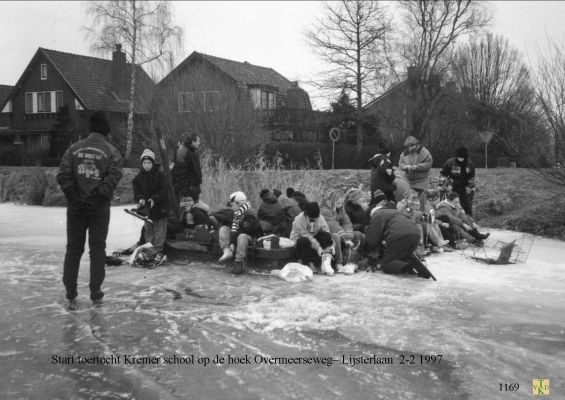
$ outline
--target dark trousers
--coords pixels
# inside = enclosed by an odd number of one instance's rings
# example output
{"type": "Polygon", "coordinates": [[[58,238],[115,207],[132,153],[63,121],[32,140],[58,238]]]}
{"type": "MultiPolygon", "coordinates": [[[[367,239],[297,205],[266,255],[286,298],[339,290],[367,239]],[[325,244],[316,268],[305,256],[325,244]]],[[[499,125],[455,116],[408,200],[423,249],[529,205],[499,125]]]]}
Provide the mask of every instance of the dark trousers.
{"type": "Polygon", "coordinates": [[[464,189],[457,192],[459,194],[460,202],[461,206],[467,215],[472,216],[472,204],[473,196],[467,193],[465,189],[464,189]]]}
{"type": "Polygon", "coordinates": [[[105,277],[105,255],[106,241],[110,216],[110,203],[108,202],[96,208],[90,207],[85,207],[77,208],[69,206],[67,209],[67,240],[66,253],[64,263],[63,282],[67,291],[71,292],[76,290],[80,260],[83,253],[85,244],[87,230],[90,253],[90,282],[89,286],[91,291],[96,291],[100,289],[105,277]]]}
{"type": "Polygon", "coordinates": [[[398,274],[403,273],[405,269],[417,261],[417,259],[414,254],[420,242],[420,234],[409,234],[391,242],[387,242],[383,252],[382,267],[384,273],[393,274],[398,274]]]}
{"type": "MultiPolygon", "coordinates": [[[[304,265],[307,265],[310,261],[317,265],[321,264],[321,257],[317,253],[317,251],[312,248],[311,242],[308,238],[304,237],[299,237],[296,242],[296,252],[297,258],[301,260],[304,265]]],[[[331,234],[327,232],[318,232],[314,237],[320,244],[321,248],[324,249],[332,245],[333,243],[331,234]]]]}

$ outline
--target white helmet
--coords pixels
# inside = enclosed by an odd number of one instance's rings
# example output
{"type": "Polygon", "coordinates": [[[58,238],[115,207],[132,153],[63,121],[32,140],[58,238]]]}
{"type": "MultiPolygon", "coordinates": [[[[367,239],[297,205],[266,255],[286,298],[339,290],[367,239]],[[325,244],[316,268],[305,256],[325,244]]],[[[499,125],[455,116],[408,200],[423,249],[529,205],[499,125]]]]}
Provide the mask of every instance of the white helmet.
{"type": "Polygon", "coordinates": [[[233,193],[231,193],[229,198],[230,202],[234,202],[238,203],[247,201],[246,195],[242,192],[241,191],[237,191],[233,193]]]}

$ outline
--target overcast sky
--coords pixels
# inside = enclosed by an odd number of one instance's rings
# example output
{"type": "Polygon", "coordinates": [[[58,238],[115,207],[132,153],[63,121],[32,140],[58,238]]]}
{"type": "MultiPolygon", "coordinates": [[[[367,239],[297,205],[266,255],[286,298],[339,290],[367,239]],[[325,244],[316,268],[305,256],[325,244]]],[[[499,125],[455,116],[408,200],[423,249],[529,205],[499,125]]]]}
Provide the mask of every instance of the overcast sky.
{"type": "MultiPolygon", "coordinates": [[[[173,2],[174,22],[184,28],[185,36],[184,57],[195,50],[216,56],[273,68],[289,79],[301,81],[301,86],[309,89],[305,84],[319,69],[319,63],[305,43],[302,34],[320,15],[322,4],[318,2],[297,1],[289,2],[277,1],[186,2],[173,2]]],[[[14,85],[31,59],[38,47],[79,54],[89,55],[89,44],[86,39],[82,27],[89,24],[82,2],[36,1],[1,1],[0,9],[0,84],[14,85]]],[[[506,37],[511,43],[531,59],[535,54],[535,46],[543,46],[547,36],[563,40],[565,33],[565,1],[493,1],[488,3],[494,17],[491,30],[506,37]]],[[[310,93],[316,108],[325,108],[330,101],[317,98],[316,93],[310,93]]]]}

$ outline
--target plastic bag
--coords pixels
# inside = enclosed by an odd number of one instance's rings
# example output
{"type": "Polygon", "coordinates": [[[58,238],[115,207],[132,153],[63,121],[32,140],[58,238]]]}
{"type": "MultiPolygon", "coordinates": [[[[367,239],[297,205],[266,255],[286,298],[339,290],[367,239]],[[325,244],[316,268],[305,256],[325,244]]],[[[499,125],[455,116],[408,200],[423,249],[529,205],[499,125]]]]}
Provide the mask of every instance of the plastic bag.
{"type": "Polygon", "coordinates": [[[295,283],[304,281],[311,280],[313,276],[313,271],[308,267],[302,264],[293,262],[287,264],[280,270],[276,269],[271,271],[271,275],[273,275],[285,280],[285,281],[295,283]]]}

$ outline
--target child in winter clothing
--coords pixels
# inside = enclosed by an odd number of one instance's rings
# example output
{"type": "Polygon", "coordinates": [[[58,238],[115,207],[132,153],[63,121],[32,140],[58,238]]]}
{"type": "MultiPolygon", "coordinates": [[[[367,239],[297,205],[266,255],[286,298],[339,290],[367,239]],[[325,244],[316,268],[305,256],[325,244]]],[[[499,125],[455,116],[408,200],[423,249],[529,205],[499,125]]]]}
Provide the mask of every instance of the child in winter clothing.
{"type": "Polygon", "coordinates": [[[363,233],[354,230],[348,215],[344,208],[345,198],[343,191],[337,189],[329,191],[323,200],[320,212],[326,221],[329,227],[335,247],[335,260],[338,271],[342,269],[343,265],[342,245],[348,248],[358,248],[363,240],[363,233]]]}
{"type": "Polygon", "coordinates": [[[144,210],[154,223],[145,222],[144,229],[145,241],[152,243],[155,249],[160,253],[162,253],[167,231],[167,218],[169,210],[169,203],[167,197],[167,193],[164,176],[155,162],[155,153],[149,149],[145,149],[140,158],[142,166],[139,172],[134,178],[132,182],[134,195],[134,199],[138,204],[138,209],[144,210]]]}
{"type": "Polygon", "coordinates": [[[324,218],[320,213],[320,209],[317,202],[310,202],[305,207],[305,211],[301,212],[294,220],[290,237],[291,240],[295,241],[297,256],[300,262],[308,266],[315,272],[314,263],[321,263],[323,273],[330,275],[334,273],[331,263],[332,255],[335,251],[329,227],[324,218]]]}
{"type": "Polygon", "coordinates": [[[367,195],[362,191],[358,189],[349,189],[345,195],[345,210],[351,222],[354,231],[364,232],[370,221],[369,216],[369,200],[367,195]]]}
{"type": "Polygon", "coordinates": [[[263,232],[267,234],[273,232],[275,228],[281,224],[285,219],[283,208],[276,196],[267,189],[263,189],[260,193],[260,197],[262,201],[259,207],[257,215],[258,215],[259,223],[263,232]]]}
{"type": "Polygon", "coordinates": [[[393,193],[395,188],[394,183],[395,177],[393,165],[390,159],[391,152],[387,145],[383,145],[380,152],[374,155],[369,161],[371,165],[371,172],[370,189],[372,194],[378,189],[382,191],[386,195],[388,200],[390,201],[394,200],[394,195],[393,193]]]}
{"type": "Polygon", "coordinates": [[[243,265],[246,255],[247,248],[253,237],[258,236],[260,229],[256,214],[246,196],[243,192],[238,191],[231,194],[229,200],[234,213],[231,227],[225,226],[220,227],[219,234],[219,243],[223,250],[223,255],[220,257],[219,262],[227,261],[233,257],[233,248],[235,243],[235,257],[236,267],[235,272],[239,273],[243,272],[243,265]]]}
{"type": "Polygon", "coordinates": [[[459,202],[459,195],[455,192],[451,192],[444,201],[440,202],[437,206],[437,210],[436,217],[441,221],[450,224],[448,228],[441,227],[442,233],[452,247],[455,247],[457,240],[465,239],[467,242],[481,246],[484,239],[488,238],[490,234],[481,234],[477,229],[478,227],[476,223],[470,216],[466,215],[459,202]]]}

